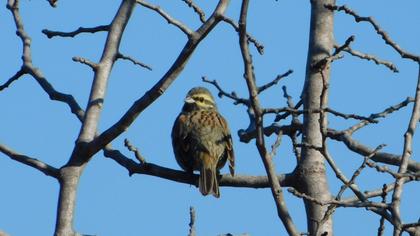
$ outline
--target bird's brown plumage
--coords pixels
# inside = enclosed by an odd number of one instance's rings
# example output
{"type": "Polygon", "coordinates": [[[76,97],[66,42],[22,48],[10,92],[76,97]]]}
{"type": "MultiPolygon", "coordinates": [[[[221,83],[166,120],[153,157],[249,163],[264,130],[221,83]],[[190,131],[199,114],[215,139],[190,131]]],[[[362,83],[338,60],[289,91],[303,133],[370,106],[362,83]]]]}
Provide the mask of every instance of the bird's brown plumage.
{"type": "Polygon", "coordinates": [[[197,87],[190,90],[187,95],[182,111],[176,119],[172,131],[172,142],[175,156],[178,163],[182,169],[191,173],[195,170],[200,171],[199,184],[200,192],[204,195],[212,194],[216,197],[220,196],[217,176],[219,171],[226,163],[229,159],[229,167],[231,175],[234,175],[234,155],[232,141],[229,129],[226,120],[219,114],[213,97],[207,89],[201,87],[197,87]]]}

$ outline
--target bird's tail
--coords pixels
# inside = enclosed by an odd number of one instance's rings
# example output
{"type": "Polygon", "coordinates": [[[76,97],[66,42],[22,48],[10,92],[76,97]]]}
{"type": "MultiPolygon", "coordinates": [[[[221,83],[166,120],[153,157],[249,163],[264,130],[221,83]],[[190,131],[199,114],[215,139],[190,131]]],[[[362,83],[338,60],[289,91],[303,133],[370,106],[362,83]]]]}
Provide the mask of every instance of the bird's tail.
{"type": "Polygon", "coordinates": [[[201,156],[201,167],[199,179],[199,189],[201,193],[205,196],[211,194],[217,198],[219,198],[220,197],[219,186],[218,184],[216,168],[217,164],[217,160],[208,154],[204,152],[201,156]]]}

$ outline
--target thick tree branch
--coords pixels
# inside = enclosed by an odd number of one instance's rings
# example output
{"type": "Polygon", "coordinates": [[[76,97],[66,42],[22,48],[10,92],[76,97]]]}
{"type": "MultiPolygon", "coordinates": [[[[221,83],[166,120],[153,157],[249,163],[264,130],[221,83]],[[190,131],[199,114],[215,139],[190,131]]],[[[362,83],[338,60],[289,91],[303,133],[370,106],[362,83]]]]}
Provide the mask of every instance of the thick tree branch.
{"type": "Polygon", "coordinates": [[[74,212],[76,201],[76,194],[79,181],[85,166],[93,155],[86,151],[86,144],[95,138],[97,134],[97,129],[103,104],[109,77],[111,71],[119,51],[119,46],[126,26],[136,5],[135,0],[123,0],[117,12],[110,25],[103,52],[99,63],[95,66],[93,79],[91,89],[85,114],[82,118],[82,125],[72,153],[66,165],[60,169],[60,186],[57,215],[55,232],[55,236],[72,236],[76,235],[73,225],[74,212]]]}
{"type": "Polygon", "coordinates": [[[85,144],[91,142],[96,135],[98,125],[102,109],[109,77],[111,71],[119,52],[119,48],[124,30],[131,16],[131,14],[135,7],[135,0],[123,0],[119,9],[110,26],[103,53],[95,71],[85,116],[82,125],[79,136],[77,140],[77,144],[73,152],[70,162],[85,162],[94,154],[87,152],[86,154],[85,144]]]}
{"type": "MultiPolygon", "coordinates": [[[[374,150],[362,144],[356,140],[349,134],[345,132],[332,129],[327,129],[327,136],[332,139],[338,141],[343,142],[350,150],[359,154],[362,156],[366,156],[373,152],[374,150]]],[[[264,127],[264,133],[266,136],[270,136],[275,133],[281,132],[284,134],[289,136],[293,134],[293,133],[302,129],[302,124],[286,125],[281,125],[274,123],[274,124],[264,127]]],[[[399,166],[401,159],[399,155],[383,152],[378,152],[370,159],[376,162],[379,162],[396,166],[399,166]]],[[[237,132],[241,142],[247,143],[256,137],[256,129],[244,130],[242,129],[237,132]]],[[[420,171],[420,163],[413,160],[409,160],[408,165],[408,170],[416,172],[420,171]]]]}
{"type": "MultiPolygon", "coordinates": [[[[333,139],[337,141],[342,141],[350,150],[359,154],[363,156],[366,156],[374,150],[362,144],[356,140],[351,137],[348,133],[340,131],[329,129],[327,134],[329,138],[333,139]]],[[[397,166],[401,165],[400,164],[401,160],[400,156],[384,152],[378,152],[370,159],[374,161],[397,166]]],[[[410,160],[408,165],[408,169],[415,172],[420,171],[420,163],[410,160]]]]}
{"type": "MultiPolygon", "coordinates": [[[[171,169],[150,163],[137,163],[120,152],[109,147],[103,149],[104,156],[108,157],[115,161],[123,167],[127,169],[130,176],[134,174],[141,174],[153,176],[176,182],[198,186],[198,174],[191,174],[183,171],[171,169]]],[[[254,176],[236,175],[233,177],[229,174],[221,175],[219,181],[220,186],[233,187],[256,188],[269,188],[270,186],[267,176],[254,176]]],[[[278,181],[281,186],[293,186],[296,184],[293,173],[289,174],[278,175],[278,181]]]]}
{"type": "Polygon", "coordinates": [[[4,153],[6,155],[10,158],[14,160],[24,164],[28,166],[30,166],[40,171],[46,175],[49,176],[53,177],[57,179],[59,176],[59,171],[58,169],[43,162],[37,159],[21,154],[18,153],[9,148],[4,145],[0,144],[0,152],[4,153]]]}

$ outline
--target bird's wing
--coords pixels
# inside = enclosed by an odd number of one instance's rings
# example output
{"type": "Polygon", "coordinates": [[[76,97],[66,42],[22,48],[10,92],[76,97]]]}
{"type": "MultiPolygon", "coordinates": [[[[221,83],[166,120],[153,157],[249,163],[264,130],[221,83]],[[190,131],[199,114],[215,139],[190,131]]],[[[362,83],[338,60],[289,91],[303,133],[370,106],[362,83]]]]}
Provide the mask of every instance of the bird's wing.
{"type": "Polygon", "coordinates": [[[192,170],[192,163],[187,160],[188,154],[190,148],[189,143],[190,142],[186,141],[188,135],[187,130],[187,117],[186,115],[181,113],[176,119],[173,126],[171,135],[172,139],[173,149],[174,147],[175,156],[177,157],[177,161],[184,170],[192,170]]]}
{"type": "Polygon", "coordinates": [[[219,113],[217,116],[220,123],[222,127],[225,143],[226,141],[226,146],[229,163],[229,169],[232,176],[234,176],[235,162],[235,157],[233,149],[233,144],[231,135],[230,130],[226,121],[219,113]]]}

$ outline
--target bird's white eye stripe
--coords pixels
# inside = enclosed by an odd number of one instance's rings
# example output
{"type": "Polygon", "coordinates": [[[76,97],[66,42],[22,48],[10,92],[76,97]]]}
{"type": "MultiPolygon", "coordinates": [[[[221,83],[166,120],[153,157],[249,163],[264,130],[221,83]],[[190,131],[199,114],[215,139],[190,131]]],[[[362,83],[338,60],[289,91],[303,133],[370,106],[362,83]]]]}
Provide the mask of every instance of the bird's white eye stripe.
{"type": "Polygon", "coordinates": [[[208,103],[213,104],[214,102],[211,96],[210,96],[206,94],[201,94],[199,95],[193,96],[193,99],[197,101],[204,102],[208,103]]]}

